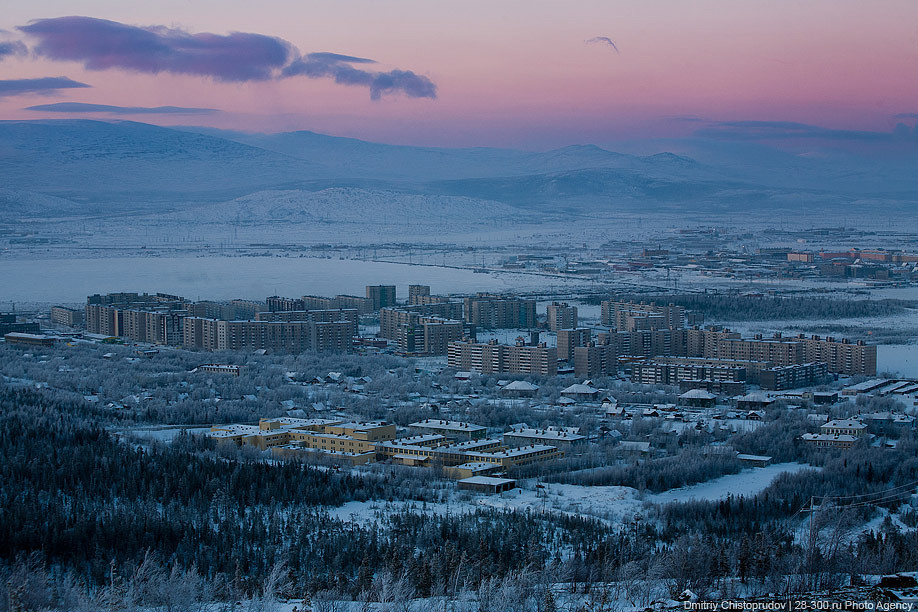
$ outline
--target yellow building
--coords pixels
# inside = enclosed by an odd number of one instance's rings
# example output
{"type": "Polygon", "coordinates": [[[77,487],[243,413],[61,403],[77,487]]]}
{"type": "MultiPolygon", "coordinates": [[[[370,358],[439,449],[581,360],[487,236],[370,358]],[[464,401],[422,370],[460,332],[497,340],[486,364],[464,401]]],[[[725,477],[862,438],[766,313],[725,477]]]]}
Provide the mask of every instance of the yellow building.
{"type": "Polygon", "coordinates": [[[395,436],[395,425],[382,422],[348,422],[343,420],[325,419],[300,419],[283,417],[272,419],[261,419],[258,426],[234,425],[212,427],[209,436],[220,441],[231,441],[239,445],[246,444],[263,450],[292,444],[315,450],[330,452],[358,454],[374,452],[376,443],[380,441],[393,440],[395,436]]]}

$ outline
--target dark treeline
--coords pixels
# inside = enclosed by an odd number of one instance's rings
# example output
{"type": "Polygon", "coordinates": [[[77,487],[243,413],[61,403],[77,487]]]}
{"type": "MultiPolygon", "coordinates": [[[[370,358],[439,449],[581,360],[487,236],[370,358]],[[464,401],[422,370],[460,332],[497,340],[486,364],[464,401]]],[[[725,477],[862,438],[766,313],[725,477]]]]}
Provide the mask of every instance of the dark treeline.
{"type": "MultiPolygon", "coordinates": [[[[442,593],[451,583],[468,584],[526,567],[541,567],[557,558],[563,548],[592,549],[612,530],[595,519],[492,511],[441,516],[393,512],[367,528],[334,520],[320,506],[337,506],[352,500],[408,498],[392,475],[369,474],[359,478],[289,462],[271,462],[241,452],[229,460],[206,440],[182,436],[169,446],[142,447],[122,442],[91,421],[86,407],[53,400],[31,391],[1,391],[0,400],[0,556],[7,564],[39,551],[44,562],[73,574],[92,585],[106,585],[114,575],[130,576],[150,551],[170,566],[192,568],[214,584],[216,596],[231,597],[233,593],[254,593],[281,560],[293,578],[291,592],[304,593],[331,587],[354,596],[367,589],[374,575],[386,570],[396,574],[411,566],[413,586],[422,594],[436,588],[442,593]]],[[[419,495],[416,504],[428,501],[419,495]]]]}
{"type": "Polygon", "coordinates": [[[743,468],[742,462],[733,456],[725,455],[704,456],[692,448],[672,456],[620,465],[608,466],[554,474],[545,479],[551,482],[578,484],[590,486],[609,485],[625,486],[653,492],[660,492],[705,481],[721,476],[740,472],[743,468]]]}
{"type": "Polygon", "coordinates": [[[813,296],[797,297],[763,297],[715,294],[675,294],[671,295],[628,295],[614,296],[618,299],[680,305],[691,311],[701,312],[709,319],[725,321],[754,321],[808,319],[836,319],[890,315],[902,313],[905,309],[916,307],[913,301],[891,299],[873,300],[852,300],[813,296]]]}
{"type": "MultiPolygon", "coordinates": [[[[425,503],[438,500],[439,489],[406,486],[398,470],[366,470],[355,476],[289,462],[270,462],[258,453],[225,453],[204,440],[181,436],[173,445],[145,447],[116,439],[96,423],[84,405],[64,403],[33,391],[0,391],[0,579],[11,591],[0,598],[0,610],[32,593],[44,592],[66,610],[61,593],[96,593],[92,609],[129,609],[98,605],[98,596],[134,597],[137,584],[158,584],[159,594],[206,583],[206,597],[226,602],[277,590],[292,596],[360,598],[383,602],[383,597],[475,594],[482,601],[526,582],[520,572],[552,582],[600,584],[613,582],[635,602],[649,602],[656,588],[677,594],[681,588],[727,595],[732,579],[752,580],[771,593],[804,587],[791,579],[818,574],[823,586],[855,572],[918,570],[915,530],[902,532],[888,521],[880,531],[853,538],[854,527],[875,515],[877,506],[895,511],[905,495],[883,495],[888,489],[918,481],[915,443],[903,437],[896,450],[863,448],[841,454],[812,457],[823,469],[784,475],[756,498],[732,497],[724,501],[669,504],[639,520],[616,523],[558,512],[479,510],[443,514],[423,512],[425,503]],[[345,523],[330,516],[326,509],[352,500],[381,500],[377,518],[345,523]],[[821,498],[817,544],[810,546],[794,533],[804,525],[802,509],[812,497],[821,498]],[[385,508],[386,501],[414,499],[415,510],[385,508]],[[824,496],[861,496],[825,501],[824,496]]],[[[48,602],[18,609],[54,609],[48,602]]],[[[898,513],[902,520],[916,522],[915,513],[898,513]]]]}
{"type": "Polygon", "coordinates": [[[822,458],[823,468],[782,474],[760,494],[752,498],[737,495],[718,502],[693,501],[665,505],[661,513],[663,539],[702,529],[711,534],[733,536],[753,533],[769,521],[787,521],[812,505],[854,513],[865,521],[877,508],[898,509],[918,487],[918,449],[910,440],[895,450],[874,448],[860,448],[843,455],[828,455],[822,458]]]}

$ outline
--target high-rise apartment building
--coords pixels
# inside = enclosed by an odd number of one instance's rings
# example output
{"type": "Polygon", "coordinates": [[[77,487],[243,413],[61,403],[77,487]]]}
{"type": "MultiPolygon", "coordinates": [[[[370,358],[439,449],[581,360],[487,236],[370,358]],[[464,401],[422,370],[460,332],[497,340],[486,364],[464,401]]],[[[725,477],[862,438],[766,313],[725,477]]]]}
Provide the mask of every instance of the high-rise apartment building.
{"type": "Polygon", "coordinates": [[[465,320],[479,328],[490,329],[513,328],[531,328],[536,326],[536,300],[499,296],[480,293],[473,297],[465,297],[465,320]]]}
{"type": "Polygon", "coordinates": [[[560,360],[569,361],[574,358],[574,348],[586,346],[591,342],[591,330],[588,328],[576,328],[574,329],[561,329],[557,330],[557,341],[558,357],[560,360]]]}
{"type": "Polygon", "coordinates": [[[502,345],[494,341],[487,343],[479,343],[463,341],[449,343],[448,350],[448,364],[452,369],[476,371],[488,374],[520,374],[553,376],[557,374],[557,348],[547,347],[544,343],[536,346],[529,346],[521,343],[516,345],[502,345]]]}
{"type": "Polygon", "coordinates": [[[546,307],[546,311],[549,330],[553,331],[557,331],[561,329],[572,329],[577,327],[578,323],[578,312],[577,308],[566,303],[554,302],[546,307]]]}
{"type": "Polygon", "coordinates": [[[370,302],[372,310],[377,311],[384,307],[396,306],[396,286],[392,285],[379,285],[371,286],[369,285],[365,287],[366,293],[366,297],[370,302]]]}
{"type": "Polygon", "coordinates": [[[671,304],[663,305],[606,300],[601,302],[601,321],[602,325],[611,327],[619,331],[632,331],[662,329],[676,329],[685,327],[686,316],[684,307],[671,304]]]}

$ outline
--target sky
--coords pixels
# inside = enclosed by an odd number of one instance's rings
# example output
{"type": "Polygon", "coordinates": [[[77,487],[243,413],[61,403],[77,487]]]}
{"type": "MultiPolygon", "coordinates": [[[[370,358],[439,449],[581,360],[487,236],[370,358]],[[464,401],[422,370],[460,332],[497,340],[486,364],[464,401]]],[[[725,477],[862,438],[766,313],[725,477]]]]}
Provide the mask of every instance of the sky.
{"type": "Polygon", "coordinates": [[[491,146],[538,149],[649,138],[677,138],[701,132],[719,137],[786,138],[835,138],[842,134],[869,141],[871,134],[916,137],[918,105],[918,3],[913,0],[693,0],[585,0],[568,3],[538,0],[441,1],[417,0],[259,0],[167,0],[140,3],[111,0],[6,0],[0,19],[0,119],[94,118],[135,120],[162,125],[198,125],[262,132],[305,130],[392,143],[440,146],[491,146]]]}

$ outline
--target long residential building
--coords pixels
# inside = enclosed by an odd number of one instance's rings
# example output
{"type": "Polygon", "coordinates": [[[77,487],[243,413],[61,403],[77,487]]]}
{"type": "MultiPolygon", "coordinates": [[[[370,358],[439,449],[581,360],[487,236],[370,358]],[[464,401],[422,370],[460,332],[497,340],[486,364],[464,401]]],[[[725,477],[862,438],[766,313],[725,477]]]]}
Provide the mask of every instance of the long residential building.
{"type": "Polygon", "coordinates": [[[351,329],[351,336],[358,336],[359,314],[356,309],[329,309],[323,310],[282,311],[256,312],[255,321],[284,322],[301,321],[330,322],[348,322],[351,329]]]}
{"type": "Polygon", "coordinates": [[[532,328],[536,326],[536,300],[480,293],[473,297],[465,297],[465,320],[479,328],[490,329],[513,328],[532,328]]]}
{"type": "Polygon", "coordinates": [[[419,319],[424,316],[461,321],[463,317],[463,304],[459,302],[444,302],[446,303],[418,304],[392,308],[384,308],[380,310],[380,329],[379,336],[394,341],[397,337],[399,325],[415,325],[419,319]]]}
{"type": "Polygon", "coordinates": [[[61,306],[52,306],[50,312],[50,317],[52,322],[70,327],[78,327],[83,325],[84,317],[84,309],[77,309],[61,306]]]}
{"type": "Polygon", "coordinates": [[[337,295],[333,297],[310,296],[305,295],[299,298],[288,298],[277,296],[266,297],[266,306],[268,311],[276,312],[283,311],[324,310],[343,309],[356,309],[360,315],[372,312],[372,301],[363,297],[347,295],[337,295]]]}
{"type": "Polygon", "coordinates": [[[671,362],[663,362],[655,361],[632,364],[632,382],[643,384],[656,384],[677,385],[684,381],[695,380],[702,380],[740,382],[746,381],[747,373],[746,368],[739,365],[710,363],[686,363],[675,360],[671,362]]]}
{"type": "Polygon", "coordinates": [[[824,383],[828,375],[827,363],[822,362],[813,362],[815,363],[797,364],[771,367],[764,370],[759,374],[759,384],[763,389],[772,390],[786,390],[815,385],[824,383]]]}
{"type": "Polygon", "coordinates": [[[558,356],[557,347],[547,347],[544,343],[534,346],[520,344],[514,345],[503,345],[493,341],[486,343],[479,343],[468,341],[458,341],[449,343],[448,352],[448,365],[452,368],[491,374],[503,373],[514,374],[553,376],[557,374],[558,356]]]}
{"type": "Polygon", "coordinates": [[[462,303],[438,303],[440,304],[416,305],[399,308],[384,308],[380,310],[380,329],[379,336],[395,342],[400,351],[410,353],[421,353],[429,355],[443,355],[447,353],[449,343],[475,333],[461,319],[462,303]]]}
{"type": "Polygon", "coordinates": [[[601,301],[601,324],[622,331],[632,331],[662,329],[676,329],[685,327],[686,316],[684,307],[671,304],[667,305],[659,305],[652,303],[639,303],[611,300],[601,301]]]}
{"type": "MultiPolygon", "coordinates": [[[[804,336],[784,337],[778,334],[770,338],[757,335],[752,338],[741,338],[739,334],[726,329],[670,329],[600,332],[595,347],[574,347],[575,375],[588,377],[616,373],[619,357],[636,358],[682,357],[712,360],[769,363],[769,367],[781,367],[814,363],[826,363],[828,372],[850,375],[876,375],[876,346],[862,342],[837,341],[833,338],[808,337],[804,336]]],[[[751,375],[748,382],[758,382],[751,375]]]]}
{"type": "Polygon", "coordinates": [[[324,322],[311,320],[303,321],[226,321],[193,317],[186,317],[183,323],[182,345],[186,348],[193,348],[213,351],[224,350],[253,350],[264,349],[295,353],[307,351],[326,352],[344,352],[350,349],[353,336],[351,321],[324,322]]]}

